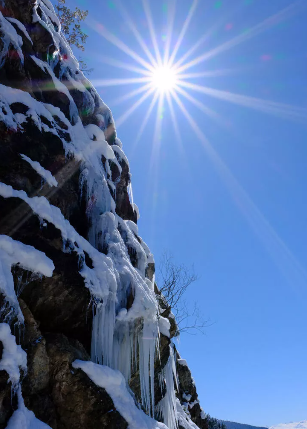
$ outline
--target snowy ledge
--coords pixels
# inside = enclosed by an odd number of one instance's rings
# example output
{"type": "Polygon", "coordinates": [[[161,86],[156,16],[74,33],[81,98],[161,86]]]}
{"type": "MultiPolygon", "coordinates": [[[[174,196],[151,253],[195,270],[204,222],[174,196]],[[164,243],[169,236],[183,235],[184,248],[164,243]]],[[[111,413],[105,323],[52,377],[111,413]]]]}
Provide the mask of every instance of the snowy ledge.
{"type": "Polygon", "coordinates": [[[127,388],[125,379],[121,372],[103,365],[99,365],[89,361],[76,360],[72,364],[73,368],[80,369],[85,372],[88,376],[96,385],[105,389],[112,399],[117,410],[128,423],[128,429],[167,429],[167,427],[162,423],[156,421],[148,416],[136,406],[134,401],[127,388]]]}

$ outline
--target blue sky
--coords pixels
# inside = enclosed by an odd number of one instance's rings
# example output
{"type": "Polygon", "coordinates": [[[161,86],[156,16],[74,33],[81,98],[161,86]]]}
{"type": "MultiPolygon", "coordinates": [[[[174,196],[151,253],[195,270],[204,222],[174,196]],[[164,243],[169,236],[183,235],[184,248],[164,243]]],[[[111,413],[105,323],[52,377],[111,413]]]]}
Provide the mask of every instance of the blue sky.
{"type": "MultiPolygon", "coordinates": [[[[307,60],[307,9],[305,1],[293,3],[289,0],[200,0],[175,58],[179,59],[207,32],[207,40],[195,50],[186,63],[209,51],[217,53],[190,68],[187,73],[220,72],[186,81],[219,91],[219,99],[185,87],[186,92],[205,107],[214,110],[213,118],[178,93],[187,112],[198,127],[198,136],[174,99],[174,110],[179,132],[174,131],[171,112],[166,102],[157,119],[155,106],[140,140],[136,141],[142,123],[154,95],[149,96],[123,123],[123,116],[144,94],[138,94],[120,104],[121,97],[139,88],[142,84],[107,85],[109,79],[139,78],[141,74],[106,64],[109,58],[137,67],[143,67],[130,56],[105,38],[106,29],[144,59],[146,55],[122,16],[117,1],[68,1],[68,5],[78,5],[89,10],[87,31],[89,36],[83,57],[94,70],[90,76],[102,98],[112,109],[115,121],[119,121],[118,133],[130,162],[134,199],[140,210],[139,232],[154,253],[157,262],[165,249],[171,252],[178,263],[193,264],[200,278],[190,289],[187,298],[190,306],[196,300],[206,318],[213,322],[203,335],[182,335],[178,346],[183,358],[187,359],[195,380],[202,405],[205,411],[218,418],[251,424],[268,426],[282,422],[299,421],[307,418],[306,328],[307,272],[306,186],[307,60]],[[273,19],[266,19],[291,6],[273,19]],[[224,44],[233,39],[239,43],[224,44]],[[155,133],[156,123],[161,131],[155,133]],[[212,51],[222,45],[223,49],[212,51]]],[[[167,19],[171,1],[149,0],[158,45],[162,53],[166,43],[167,19]]],[[[147,47],[154,56],[154,51],[142,0],[124,0],[124,4],[147,47]]],[[[192,4],[192,0],[177,0],[171,47],[172,52],[192,4]]]]}

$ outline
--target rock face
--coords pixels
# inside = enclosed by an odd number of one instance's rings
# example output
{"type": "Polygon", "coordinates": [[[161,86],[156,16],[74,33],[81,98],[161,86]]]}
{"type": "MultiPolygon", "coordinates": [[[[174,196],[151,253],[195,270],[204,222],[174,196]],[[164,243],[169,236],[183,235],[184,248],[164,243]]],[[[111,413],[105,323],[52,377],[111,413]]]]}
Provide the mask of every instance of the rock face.
{"type": "MultiPolygon", "coordinates": [[[[199,405],[195,386],[188,367],[180,364],[180,358],[171,341],[177,330],[174,320],[160,303],[157,289],[155,294],[153,257],[137,231],[138,210],[130,201],[128,191],[130,180],[129,165],[116,134],[115,125],[109,108],[102,102],[94,88],[79,70],[78,65],[60,32],[60,26],[49,0],[5,0],[0,5],[0,304],[0,325],[9,325],[17,343],[27,355],[27,369],[17,362],[16,344],[8,343],[8,336],[0,337],[0,429],[6,428],[9,420],[12,427],[19,415],[27,416],[27,427],[31,428],[30,420],[35,418],[54,429],[128,428],[128,421],[117,409],[111,386],[108,390],[98,386],[82,371],[73,369],[72,364],[76,359],[107,365],[123,372],[139,408],[168,425],[169,429],[207,428],[205,417],[199,405]],[[19,367],[19,374],[15,382],[6,359],[9,352],[15,369],[19,367]],[[159,333],[161,320],[169,320],[170,333],[159,333]],[[174,362],[169,385],[165,381],[170,362],[174,362]],[[176,377],[175,363],[177,357],[178,388],[173,382],[176,377]],[[156,343],[160,350],[160,359],[155,351],[156,343]],[[153,339],[148,346],[148,336],[153,339]]],[[[167,427],[150,420],[149,428],[167,427]]]]}

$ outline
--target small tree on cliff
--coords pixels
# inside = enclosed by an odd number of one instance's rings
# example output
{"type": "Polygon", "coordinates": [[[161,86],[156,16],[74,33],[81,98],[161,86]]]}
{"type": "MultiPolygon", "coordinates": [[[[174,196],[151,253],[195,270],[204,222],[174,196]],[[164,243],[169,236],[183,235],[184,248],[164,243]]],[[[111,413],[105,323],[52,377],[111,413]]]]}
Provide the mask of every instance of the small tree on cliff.
{"type": "MultiPolygon", "coordinates": [[[[81,23],[85,20],[88,15],[88,10],[83,10],[78,7],[73,10],[66,6],[66,0],[58,0],[57,4],[55,5],[55,9],[60,22],[62,31],[65,35],[66,39],[70,46],[74,46],[82,51],[86,50],[85,49],[85,44],[87,40],[88,35],[83,31],[81,27],[81,23]]],[[[81,71],[88,73],[92,72],[92,69],[88,69],[87,65],[83,59],[79,58],[79,62],[81,66],[81,71]]]]}
{"type": "Polygon", "coordinates": [[[173,313],[176,319],[178,329],[178,333],[198,331],[203,333],[206,326],[208,326],[208,321],[203,319],[201,312],[196,302],[194,304],[193,310],[188,306],[184,296],[187,290],[198,278],[194,271],[194,267],[188,267],[183,264],[179,264],[175,263],[172,255],[168,252],[164,252],[158,265],[157,279],[160,289],[161,297],[165,304],[173,313]]]}

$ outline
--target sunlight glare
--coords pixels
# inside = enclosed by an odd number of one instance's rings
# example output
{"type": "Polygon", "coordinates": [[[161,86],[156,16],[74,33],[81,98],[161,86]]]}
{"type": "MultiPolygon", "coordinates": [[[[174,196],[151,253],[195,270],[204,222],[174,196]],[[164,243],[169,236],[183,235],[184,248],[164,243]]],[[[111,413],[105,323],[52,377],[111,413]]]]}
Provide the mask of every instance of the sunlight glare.
{"type": "Polygon", "coordinates": [[[158,92],[162,93],[166,93],[172,90],[176,86],[177,82],[177,75],[175,69],[166,65],[162,65],[164,66],[158,67],[156,68],[152,74],[151,79],[152,77],[152,85],[158,92]]]}

